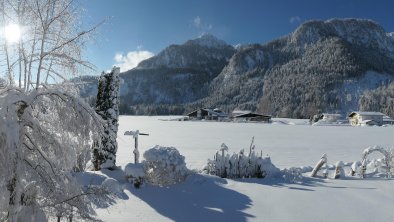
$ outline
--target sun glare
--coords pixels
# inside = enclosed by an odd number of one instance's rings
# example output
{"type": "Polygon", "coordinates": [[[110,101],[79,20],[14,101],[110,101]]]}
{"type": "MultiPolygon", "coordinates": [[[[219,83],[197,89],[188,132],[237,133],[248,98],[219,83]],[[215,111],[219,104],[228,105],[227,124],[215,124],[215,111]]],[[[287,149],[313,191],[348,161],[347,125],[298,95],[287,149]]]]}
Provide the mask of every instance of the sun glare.
{"type": "Polygon", "coordinates": [[[21,36],[21,30],[19,26],[20,25],[14,24],[10,24],[5,27],[5,39],[6,39],[8,43],[14,43],[18,42],[21,36]]]}

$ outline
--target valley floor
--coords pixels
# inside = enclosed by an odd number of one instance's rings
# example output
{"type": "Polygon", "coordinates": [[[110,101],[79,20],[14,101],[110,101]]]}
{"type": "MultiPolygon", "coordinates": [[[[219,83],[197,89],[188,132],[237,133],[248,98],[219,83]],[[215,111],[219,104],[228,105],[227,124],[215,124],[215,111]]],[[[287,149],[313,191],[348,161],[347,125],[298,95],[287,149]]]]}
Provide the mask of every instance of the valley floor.
{"type": "MultiPolygon", "coordinates": [[[[104,206],[97,210],[98,218],[107,221],[250,221],[391,221],[394,217],[393,205],[394,201],[394,180],[381,177],[371,177],[364,179],[349,177],[339,180],[309,177],[307,172],[301,184],[287,183],[277,178],[233,180],[198,174],[189,176],[185,182],[169,187],[158,187],[147,185],[140,189],[136,189],[126,182],[121,171],[103,171],[95,177],[103,179],[111,177],[119,181],[117,192],[118,197],[111,206],[104,206]]],[[[139,137],[140,154],[157,144],[164,146],[175,146],[185,158],[189,169],[202,169],[208,158],[212,158],[223,142],[227,144],[230,153],[249,148],[252,136],[255,137],[256,150],[262,150],[264,155],[268,154],[275,165],[280,168],[307,166],[314,166],[325,152],[328,156],[328,163],[333,164],[340,160],[347,162],[360,161],[362,151],[369,146],[378,145],[389,148],[394,144],[392,138],[394,127],[309,126],[306,120],[296,120],[282,119],[274,124],[247,123],[196,122],[161,121],[159,117],[147,117],[121,116],[118,137],[119,148],[117,156],[117,165],[123,167],[133,160],[134,141],[132,137],[122,135],[127,130],[138,130],[151,135],[139,137]]]]}

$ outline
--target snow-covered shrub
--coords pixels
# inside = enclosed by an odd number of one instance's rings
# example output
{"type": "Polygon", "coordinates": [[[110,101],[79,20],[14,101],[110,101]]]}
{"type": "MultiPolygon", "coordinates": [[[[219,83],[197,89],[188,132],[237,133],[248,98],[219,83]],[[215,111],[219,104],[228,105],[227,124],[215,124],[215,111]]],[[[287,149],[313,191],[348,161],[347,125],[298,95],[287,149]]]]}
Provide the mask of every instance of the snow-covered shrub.
{"type": "Polygon", "coordinates": [[[257,156],[252,145],[250,149],[252,151],[246,155],[243,149],[238,153],[234,153],[231,155],[227,154],[228,148],[225,144],[222,144],[220,151],[222,153],[217,152],[213,160],[209,159],[207,165],[204,169],[206,173],[218,176],[224,178],[261,178],[278,173],[279,169],[274,166],[271,161],[270,157],[263,157],[261,154],[257,156]]]}
{"type": "Polygon", "coordinates": [[[389,161],[391,173],[392,176],[394,173],[394,148],[390,148],[389,151],[389,161]]]}
{"type": "Polygon", "coordinates": [[[175,184],[184,181],[189,172],[186,166],[185,161],[185,157],[181,155],[177,149],[173,147],[164,147],[156,145],[156,146],[144,152],[143,156],[145,160],[142,163],[144,167],[145,175],[145,180],[150,184],[163,186],[175,184]]]}
{"type": "Polygon", "coordinates": [[[356,161],[352,163],[351,166],[350,176],[356,176],[356,175],[361,177],[362,173],[361,175],[361,163],[360,161],[356,161]]]}
{"type": "Polygon", "coordinates": [[[377,146],[372,146],[374,147],[369,147],[364,150],[362,154],[361,175],[363,178],[366,177],[366,173],[367,169],[368,168],[374,172],[375,173],[386,173],[389,178],[391,177],[393,169],[394,164],[393,161],[392,150],[386,150],[385,148],[377,146]],[[374,153],[375,152],[382,153],[383,157],[382,159],[372,160],[373,161],[368,160],[368,156],[372,153],[374,153]]]}
{"type": "Polygon", "coordinates": [[[143,164],[139,163],[136,164],[130,163],[126,165],[124,170],[126,177],[127,180],[134,185],[134,187],[138,188],[143,184],[145,176],[144,168],[143,164]]]}
{"type": "Polygon", "coordinates": [[[296,167],[292,167],[290,168],[286,168],[280,171],[281,174],[283,179],[288,182],[290,183],[294,183],[301,182],[303,178],[302,173],[303,173],[303,169],[296,167]]]}
{"type": "Polygon", "coordinates": [[[335,179],[344,178],[345,176],[344,165],[343,161],[337,161],[335,165],[336,166],[335,168],[335,172],[334,177],[335,179]]]}

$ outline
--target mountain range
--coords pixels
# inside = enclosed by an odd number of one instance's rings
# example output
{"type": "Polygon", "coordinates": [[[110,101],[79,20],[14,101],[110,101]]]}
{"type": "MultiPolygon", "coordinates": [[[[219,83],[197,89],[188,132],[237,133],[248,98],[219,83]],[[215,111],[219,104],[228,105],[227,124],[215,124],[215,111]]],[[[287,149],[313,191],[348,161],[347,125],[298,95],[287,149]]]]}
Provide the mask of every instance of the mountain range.
{"type": "MultiPolygon", "coordinates": [[[[170,45],[155,56],[143,61],[135,68],[120,74],[123,81],[121,88],[121,113],[145,115],[184,114],[198,107],[219,108],[229,113],[235,109],[255,111],[279,117],[306,118],[318,113],[325,112],[345,114],[355,110],[378,111],[394,116],[394,93],[394,33],[388,33],[376,22],[364,19],[332,19],[325,21],[314,20],[303,23],[294,32],[265,44],[253,44],[234,47],[208,33],[179,45],[170,45]]],[[[81,96],[88,97],[94,95],[94,80],[90,79],[88,86],[81,87],[81,96]]]]}

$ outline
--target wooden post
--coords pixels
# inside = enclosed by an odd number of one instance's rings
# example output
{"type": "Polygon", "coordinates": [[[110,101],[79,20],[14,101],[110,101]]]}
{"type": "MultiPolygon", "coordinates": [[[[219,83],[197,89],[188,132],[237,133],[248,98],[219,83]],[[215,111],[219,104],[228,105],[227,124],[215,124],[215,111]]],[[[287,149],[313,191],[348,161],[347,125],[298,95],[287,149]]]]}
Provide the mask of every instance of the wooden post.
{"type": "Polygon", "coordinates": [[[138,164],[139,162],[139,157],[138,142],[139,130],[137,130],[134,135],[135,143],[135,148],[133,152],[134,156],[135,164],[138,164]]]}
{"type": "Polygon", "coordinates": [[[123,134],[125,135],[129,135],[133,136],[133,137],[135,141],[135,147],[133,151],[134,156],[134,160],[135,164],[139,163],[139,158],[140,156],[138,148],[138,139],[139,135],[145,135],[149,136],[149,134],[145,133],[140,133],[139,130],[135,130],[137,131],[127,131],[123,134]]]}

